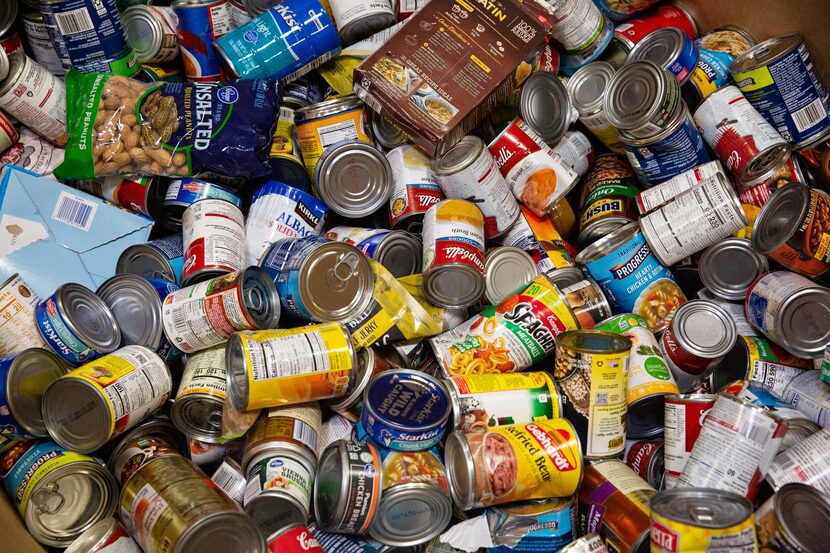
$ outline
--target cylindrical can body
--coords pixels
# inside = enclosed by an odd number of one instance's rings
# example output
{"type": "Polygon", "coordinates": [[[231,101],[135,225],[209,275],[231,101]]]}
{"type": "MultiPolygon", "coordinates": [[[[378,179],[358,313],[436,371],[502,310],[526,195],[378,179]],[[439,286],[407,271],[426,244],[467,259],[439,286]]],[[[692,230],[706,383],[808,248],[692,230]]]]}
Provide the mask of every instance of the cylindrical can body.
{"type": "Polygon", "coordinates": [[[658,3],[659,0],[637,0],[633,2],[622,4],[607,0],[594,0],[597,7],[607,16],[614,21],[625,21],[631,18],[631,16],[645,10],[658,3]]]}
{"type": "Polygon", "coordinates": [[[568,248],[574,249],[565,242],[553,222],[547,217],[538,217],[525,207],[521,207],[522,214],[510,230],[496,241],[501,245],[515,247],[526,251],[535,261],[539,272],[551,276],[555,270],[565,268],[574,268],[574,263],[571,253],[568,248]]]}
{"type": "Polygon", "coordinates": [[[244,493],[247,481],[237,461],[227,456],[211,476],[211,481],[217,485],[229,496],[242,506],[244,498],[244,493]]]}
{"type": "Polygon", "coordinates": [[[207,442],[218,441],[222,433],[222,422],[223,402],[227,395],[227,383],[224,345],[220,345],[188,355],[170,416],[177,428],[186,435],[207,442]]]}
{"type": "Polygon", "coordinates": [[[675,488],[693,447],[700,433],[704,420],[714,404],[716,396],[703,394],[690,394],[688,395],[668,395],[665,400],[664,458],[665,474],[665,489],[675,488]]]}
{"type": "Polygon", "coordinates": [[[9,278],[0,288],[0,318],[3,322],[0,337],[0,355],[5,355],[27,349],[46,346],[35,322],[35,307],[41,300],[20,276],[16,274],[9,278]]]}
{"type": "Polygon", "coordinates": [[[44,21],[43,15],[38,12],[28,12],[23,14],[21,20],[27,44],[35,60],[52,74],[56,76],[62,76],[66,74],[66,69],[70,64],[69,60],[62,60],[52,42],[48,27],[44,21]]]}
{"type": "Polygon", "coordinates": [[[214,45],[217,39],[228,33],[231,29],[230,11],[228,0],[203,0],[196,2],[184,0],[178,0],[172,5],[179,21],[178,36],[186,76],[189,81],[212,81],[220,79],[221,74],[214,45]]]}
{"type": "Polygon", "coordinates": [[[164,192],[162,203],[162,224],[174,231],[180,231],[182,227],[182,221],[185,210],[198,201],[205,199],[220,199],[232,204],[241,209],[243,204],[241,197],[232,189],[202,180],[190,178],[172,179],[164,192]]]}
{"type": "Polygon", "coordinates": [[[61,146],[66,145],[66,93],[64,83],[41,66],[22,53],[9,55],[9,74],[0,84],[0,108],[41,136],[54,144],[61,146]]]}
{"type": "Polygon", "coordinates": [[[657,29],[671,26],[679,28],[692,38],[697,37],[697,26],[693,18],[682,8],[674,4],[664,4],[638,17],[630,19],[616,26],[614,36],[614,43],[623,50],[622,60],[613,60],[622,62],[629,51],[641,40],[650,33],[657,29]]]}
{"type": "Polygon", "coordinates": [[[119,257],[116,267],[116,274],[130,273],[145,277],[165,279],[181,285],[181,275],[183,264],[184,249],[181,235],[171,235],[171,236],[151,241],[145,244],[140,244],[126,248],[119,257]]]}
{"type": "Polygon", "coordinates": [[[656,489],[662,488],[665,476],[664,465],[663,440],[640,440],[632,442],[628,442],[626,446],[625,462],[632,470],[656,489]]]}
{"type": "MultiPolygon", "coordinates": [[[[167,440],[173,437],[166,438],[160,433],[152,433],[148,432],[131,439],[129,435],[122,438],[111,455],[108,463],[108,467],[115,477],[119,485],[123,487],[132,475],[145,464],[158,457],[178,456],[182,454],[167,440]]],[[[136,431],[140,430],[139,426],[136,431]]]]}
{"type": "Polygon", "coordinates": [[[244,252],[245,244],[245,226],[243,214],[238,207],[224,200],[214,199],[205,199],[195,203],[186,209],[182,220],[185,261],[182,272],[182,281],[185,286],[236,271],[241,271],[245,266],[244,252]]]}
{"type": "Polygon", "coordinates": [[[247,432],[245,438],[245,450],[242,460],[243,467],[247,467],[251,459],[261,451],[268,448],[270,443],[277,442],[286,442],[298,447],[315,463],[317,459],[317,453],[320,448],[320,436],[318,431],[322,425],[322,411],[317,401],[300,404],[280,407],[274,407],[263,411],[254,424],[247,432]]]}
{"type": "MultiPolygon", "coordinates": [[[[271,169],[270,180],[286,184],[308,193],[311,188],[311,179],[306,170],[301,149],[298,140],[295,121],[296,117],[295,110],[285,105],[280,105],[279,118],[273,134],[268,163],[271,169]]],[[[291,96],[283,94],[283,103],[291,96]]]]}
{"type": "Polygon", "coordinates": [[[715,160],[703,164],[682,173],[658,185],[642,190],[637,197],[637,204],[640,214],[646,214],[664,205],[682,193],[719,174],[726,176],[719,161],[715,160]]]}
{"type": "Polygon", "coordinates": [[[557,15],[557,22],[551,32],[553,36],[562,46],[567,53],[575,53],[584,50],[592,45],[603,26],[608,24],[606,18],[593,2],[588,0],[558,0],[554,5],[557,15]]]}
{"type": "Polygon", "coordinates": [[[429,158],[419,149],[415,145],[405,144],[389,151],[386,155],[392,169],[393,177],[393,190],[389,200],[390,225],[393,230],[399,228],[420,234],[421,222],[425,214],[430,207],[445,198],[436,178],[429,165],[429,158]]]}
{"type": "Polygon", "coordinates": [[[571,308],[581,328],[586,329],[591,329],[599,323],[612,315],[611,307],[603,291],[596,282],[591,279],[586,279],[565,287],[559,285],[565,300],[571,308]]]}
{"type": "Polygon", "coordinates": [[[830,493],[830,463],[828,459],[830,455],[830,428],[824,428],[808,438],[791,446],[785,451],[778,454],[771,465],[766,476],[767,480],[775,491],[780,489],[784,484],[797,482],[809,485],[826,494],[830,493]]]}
{"type": "Polygon", "coordinates": [[[344,44],[351,44],[368,37],[394,24],[397,18],[394,6],[395,2],[391,0],[335,0],[330,3],[331,11],[341,39],[344,44]]]}
{"type": "Polygon", "coordinates": [[[142,553],[140,548],[127,531],[117,519],[110,517],[92,525],[89,529],[75,539],[64,553],[142,553]]]}
{"type": "Polygon", "coordinates": [[[178,27],[178,18],[172,8],[165,6],[136,6],[124,11],[121,15],[127,40],[134,50],[139,61],[150,63],[161,63],[174,61],[178,58],[180,51],[177,33],[178,27]]]}

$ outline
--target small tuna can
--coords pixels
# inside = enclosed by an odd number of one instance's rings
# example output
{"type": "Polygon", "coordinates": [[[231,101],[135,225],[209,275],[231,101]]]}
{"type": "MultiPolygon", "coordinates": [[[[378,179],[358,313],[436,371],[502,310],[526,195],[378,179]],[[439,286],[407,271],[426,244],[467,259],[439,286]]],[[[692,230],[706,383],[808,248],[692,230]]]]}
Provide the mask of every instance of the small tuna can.
{"type": "Polygon", "coordinates": [[[651,499],[651,551],[658,553],[672,553],[682,551],[706,550],[713,543],[729,543],[730,550],[741,551],[757,551],[758,546],[754,528],[753,506],[750,501],[738,494],[714,489],[676,489],[660,492],[651,499]]]}
{"type": "Polygon", "coordinates": [[[187,80],[193,82],[218,80],[221,76],[218,58],[214,45],[217,39],[228,33],[231,29],[230,11],[228,0],[176,0],[171,4],[179,21],[178,28],[178,36],[185,73],[187,80]]]}
{"type": "Polygon", "coordinates": [[[43,396],[43,418],[50,436],[57,442],[74,451],[85,453],[94,451],[116,436],[133,427],[162,406],[171,395],[172,379],[169,369],[159,356],[143,346],[127,346],[111,354],[77,368],[50,384],[43,396]]]}
{"type": "Polygon", "coordinates": [[[172,7],[158,6],[137,5],[124,10],[121,15],[122,22],[128,43],[133,49],[139,62],[162,63],[177,60],[180,50],[177,33],[179,21],[172,7]]]}
{"type": "Polygon", "coordinates": [[[369,442],[359,442],[340,440],[335,442],[322,452],[318,466],[318,475],[314,483],[314,518],[320,528],[327,531],[350,534],[365,534],[377,514],[382,486],[381,460],[377,448],[369,442]]]}
{"type": "MultiPolygon", "coordinates": [[[[0,108],[52,144],[63,147],[67,142],[66,123],[66,93],[64,83],[22,52],[9,55],[9,73],[4,79],[0,79],[0,108]],[[25,94],[18,94],[19,90],[25,90],[25,94]]],[[[5,135],[13,131],[13,127],[4,129],[5,135]]]]}
{"type": "Polygon", "coordinates": [[[138,244],[127,247],[119,256],[116,266],[116,274],[132,273],[140,276],[164,279],[181,285],[181,277],[184,251],[182,235],[173,235],[167,237],[151,241],[145,244],[138,244]]]}
{"type": "Polygon", "coordinates": [[[242,200],[238,193],[228,188],[201,180],[188,178],[170,180],[162,204],[162,224],[171,230],[177,232],[182,231],[182,222],[185,210],[191,205],[202,199],[217,199],[226,201],[241,209],[243,205],[242,200]]]}
{"type": "Polygon", "coordinates": [[[121,342],[122,336],[114,316],[105,303],[90,290],[80,284],[68,283],[58,287],[52,295],[38,303],[35,309],[36,320],[39,330],[47,345],[60,356],[75,366],[117,350],[121,342]]]}
{"type": "Polygon", "coordinates": [[[332,14],[340,39],[344,45],[353,44],[395,24],[397,19],[396,11],[391,0],[333,0],[330,4],[332,14]]]}
{"type": "Polygon", "coordinates": [[[537,276],[538,270],[532,257],[522,249],[508,246],[500,246],[488,249],[485,258],[485,297],[488,302],[493,305],[497,304],[537,276]]]}
{"type": "Polygon", "coordinates": [[[768,260],[755,249],[750,241],[742,238],[730,237],[707,248],[702,254],[698,263],[700,279],[706,289],[719,298],[731,301],[743,300],[746,296],[747,291],[753,282],[764,273],[769,272],[768,260]]]}
{"type": "Polygon", "coordinates": [[[233,335],[228,341],[226,357],[229,401],[237,410],[244,411],[259,408],[294,404],[346,395],[354,381],[357,364],[356,353],[349,334],[342,325],[335,323],[325,323],[286,330],[269,330],[257,332],[243,332],[233,335]],[[269,352],[282,352],[276,357],[269,352]]]}
{"type": "Polygon", "coordinates": [[[230,497],[235,500],[238,504],[242,505],[244,498],[244,492],[246,487],[247,481],[239,463],[231,457],[226,457],[211,476],[211,481],[221,488],[230,497]]]}
{"type": "Polygon", "coordinates": [[[822,530],[830,524],[830,502],[825,493],[813,487],[800,483],[791,483],[783,486],[770,498],[756,510],[754,518],[758,540],[758,544],[762,551],[820,551],[826,546],[822,530]]]}
{"type": "Polygon", "coordinates": [[[218,442],[222,434],[222,418],[224,401],[227,395],[227,384],[225,354],[225,346],[222,344],[188,355],[171,411],[170,416],[177,429],[187,436],[209,443],[218,442]]]}
{"type": "Polygon", "coordinates": [[[372,347],[366,347],[358,350],[357,355],[357,377],[345,396],[326,402],[329,408],[352,422],[360,420],[362,411],[364,390],[372,377],[380,373],[400,367],[380,354],[372,347]]]}
{"type": "Polygon", "coordinates": [[[611,124],[619,130],[627,132],[630,137],[641,139],[653,137],[662,133],[677,119],[678,115],[683,109],[680,97],[679,85],[672,75],[658,65],[650,61],[641,61],[628,63],[618,70],[608,83],[603,101],[603,108],[611,124]]]}
{"type": "Polygon", "coordinates": [[[292,315],[302,320],[325,322],[346,322],[352,320],[368,308],[373,299],[374,275],[368,258],[354,246],[341,242],[334,242],[326,238],[314,236],[299,238],[278,240],[266,251],[259,265],[266,270],[275,285],[282,308],[292,315]]]}
{"type": "Polygon", "coordinates": [[[352,244],[368,256],[382,265],[396,278],[412,275],[420,272],[422,268],[422,246],[420,241],[413,235],[405,231],[401,231],[342,226],[337,226],[327,231],[324,236],[330,240],[352,244]]]}
{"type": "Polygon", "coordinates": [[[4,454],[3,483],[11,501],[17,509],[32,537],[41,544],[57,548],[67,547],[93,524],[114,514],[118,498],[118,486],[113,477],[98,459],[66,450],[51,441],[29,441],[18,444],[4,454]]]}
{"type": "Polygon", "coordinates": [[[591,279],[583,279],[576,283],[560,289],[565,300],[572,310],[581,328],[590,329],[611,316],[612,312],[610,305],[604,293],[597,283],[591,279]]]}
{"type": "Polygon", "coordinates": [[[389,151],[386,156],[392,170],[393,178],[392,191],[389,198],[389,208],[390,228],[405,230],[420,235],[422,231],[422,224],[426,211],[433,205],[446,199],[430,166],[430,158],[414,145],[403,144],[389,151]]]}
{"type": "Polygon", "coordinates": [[[451,410],[451,405],[448,391],[442,382],[424,373],[401,369],[384,372],[372,378],[364,391],[362,424],[369,437],[379,444],[387,448],[402,451],[423,451],[436,446],[443,438],[451,410]]]}
{"type": "Polygon", "coordinates": [[[624,458],[625,463],[637,474],[656,489],[662,488],[665,472],[664,467],[663,440],[638,440],[627,443],[624,458]]]}
{"type": "Polygon", "coordinates": [[[5,281],[0,287],[0,317],[3,321],[2,327],[3,331],[0,335],[0,355],[5,355],[31,348],[45,347],[46,345],[35,321],[35,310],[37,305],[41,300],[28,285],[18,274],[14,274],[5,281]]]}
{"type": "Polygon", "coordinates": [[[108,517],[94,524],[74,540],[64,553],[142,553],[140,548],[119,521],[113,517],[108,517]]]}
{"type": "Polygon", "coordinates": [[[245,245],[244,217],[239,207],[227,201],[219,199],[203,199],[187,207],[182,218],[183,240],[185,252],[182,273],[182,284],[186,286],[245,269],[244,249],[245,245]]]}
{"type": "Polygon", "coordinates": [[[570,124],[574,122],[578,115],[571,105],[566,87],[555,74],[546,72],[535,72],[528,77],[523,84],[519,101],[519,112],[522,119],[531,130],[548,145],[555,145],[566,133],[570,124]],[[551,114],[556,114],[552,120],[551,114]]]}
{"type": "Polygon", "coordinates": [[[304,523],[291,525],[287,528],[281,529],[267,538],[268,552],[291,553],[326,553],[312,533],[304,523]]]}
{"type": "Polygon", "coordinates": [[[48,385],[70,371],[71,367],[61,358],[46,349],[32,348],[0,356],[0,425],[3,437],[9,440],[21,440],[36,437],[44,437],[48,436],[41,409],[42,397],[48,385]]]}
{"type": "Polygon", "coordinates": [[[527,528],[528,532],[522,537],[514,547],[500,546],[487,549],[488,553],[529,553],[547,550],[556,551],[575,540],[577,530],[577,510],[574,497],[524,501],[495,507],[491,512],[495,519],[494,533],[497,538],[502,533],[509,536],[517,528],[527,528]]]}
{"type": "Polygon", "coordinates": [[[579,120],[588,128],[590,132],[613,152],[620,154],[625,153],[619,138],[618,131],[610,122],[604,111],[603,101],[607,87],[616,70],[610,63],[599,61],[595,61],[584,66],[574,73],[567,82],[567,89],[570,102],[579,114],[579,120]]]}
{"type": "Polygon", "coordinates": [[[640,40],[629,53],[625,63],[643,60],[651,61],[671,73],[681,85],[688,81],[697,64],[699,55],[698,48],[692,37],[688,36],[684,31],[676,27],[665,27],[651,32],[640,40]]]}
{"type": "Polygon", "coordinates": [[[434,205],[426,212],[422,237],[423,251],[424,296],[433,304],[444,307],[466,308],[476,303],[484,294],[486,290],[484,250],[485,246],[484,219],[482,213],[474,203],[463,200],[443,200],[434,205]]]}
{"type": "Polygon", "coordinates": [[[280,305],[273,282],[266,271],[258,267],[249,267],[242,271],[232,273],[187,287],[170,294],[165,298],[162,309],[162,319],[166,336],[181,352],[190,353],[222,343],[236,331],[277,327],[280,316],[280,305]]]}
{"type": "Polygon", "coordinates": [[[319,196],[332,211],[344,217],[353,219],[370,215],[386,205],[391,192],[393,178],[392,171],[386,156],[371,144],[353,140],[347,140],[333,145],[324,151],[315,168],[314,180],[319,196]]]}

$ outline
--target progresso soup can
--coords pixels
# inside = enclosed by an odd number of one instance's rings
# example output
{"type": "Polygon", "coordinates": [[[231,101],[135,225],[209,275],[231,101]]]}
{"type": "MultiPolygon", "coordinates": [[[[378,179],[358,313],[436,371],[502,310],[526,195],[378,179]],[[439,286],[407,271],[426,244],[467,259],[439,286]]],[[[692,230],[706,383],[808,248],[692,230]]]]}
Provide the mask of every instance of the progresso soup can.
{"type": "Polygon", "coordinates": [[[570,543],[576,538],[577,526],[577,509],[574,497],[566,497],[524,501],[495,507],[491,512],[495,519],[494,533],[497,538],[502,533],[510,535],[518,528],[527,529],[527,534],[520,538],[514,548],[504,545],[488,548],[488,553],[536,553],[540,551],[556,551],[570,543]]]}

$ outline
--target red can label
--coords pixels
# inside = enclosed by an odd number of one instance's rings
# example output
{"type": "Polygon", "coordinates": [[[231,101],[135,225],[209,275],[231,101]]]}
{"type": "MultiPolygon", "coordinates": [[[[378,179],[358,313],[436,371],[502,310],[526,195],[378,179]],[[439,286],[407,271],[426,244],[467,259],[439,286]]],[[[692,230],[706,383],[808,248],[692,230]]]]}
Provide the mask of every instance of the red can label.
{"type": "Polygon", "coordinates": [[[676,6],[669,4],[660,6],[642,17],[631,19],[616,26],[614,35],[616,39],[631,48],[652,31],[665,27],[678,27],[692,39],[696,39],[696,25],[686,12],[676,6]]]}
{"type": "Polygon", "coordinates": [[[390,151],[386,156],[392,169],[393,179],[393,190],[389,200],[390,222],[393,228],[400,222],[410,216],[424,213],[432,206],[444,199],[446,199],[429,165],[430,160],[421,150],[412,145],[402,145],[390,151]]]}
{"type": "Polygon", "coordinates": [[[304,526],[296,526],[283,533],[269,539],[268,546],[269,551],[275,553],[326,553],[308,529],[304,526]]]}
{"type": "Polygon", "coordinates": [[[11,54],[20,52],[24,52],[24,50],[19,34],[15,32],[10,35],[4,39],[0,41],[0,45],[7,54],[11,54]]]}
{"type": "Polygon", "coordinates": [[[463,200],[445,200],[429,209],[424,220],[423,235],[424,253],[423,266],[425,272],[447,263],[460,263],[472,266],[480,273],[485,274],[483,216],[480,210],[473,203],[463,200]]]}
{"type": "Polygon", "coordinates": [[[655,440],[651,441],[641,440],[634,443],[627,452],[625,461],[627,465],[645,480],[649,481],[649,467],[652,459],[661,448],[664,443],[660,440],[655,440]]]}
{"type": "Polygon", "coordinates": [[[673,364],[679,368],[684,372],[696,376],[704,373],[711,365],[720,359],[712,359],[698,356],[684,349],[677,341],[674,333],[672,324],[670,324],[661,338],[664,352],[673,364]]]}
{"type": "Polygon", "coordinates": [[[680,398],[667,398],[665,402],[664,444],[665,490],[675,487],[701,430],[705,418],[714,404],[716,396],[712,395],[707,398],[691,401],[680,398]]]}
{"type": "Polygon", "coordinates": [[[185,283],[205,269],[229,272],[242,270],[245,266],[245,244],[244,218],[238,207],[224,200],[207,199],[196,202],[187,208],[182,219],[185,250],[182,278],[185,283]]]}

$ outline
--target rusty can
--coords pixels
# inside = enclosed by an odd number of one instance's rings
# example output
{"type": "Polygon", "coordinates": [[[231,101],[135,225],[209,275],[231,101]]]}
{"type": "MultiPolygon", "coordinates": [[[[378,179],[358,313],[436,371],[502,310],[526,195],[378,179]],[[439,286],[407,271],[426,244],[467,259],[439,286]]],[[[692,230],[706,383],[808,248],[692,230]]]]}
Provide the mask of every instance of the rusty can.
{"type": "Polygon", "coordinates": [[[237,206],[227,201],[219,199],[204,199],[190,205],[185,211],[182,219],[184,252],[184,263],[182,271],[182,283],[186,286],[237,271],[241,271],[245,266],[245,227],[243,214],[237,206]]]}
{"type": "Polygon", "coordinates": [[[693,447],[699,435],[705,418],[714,404],[716,396],[708,394],[669,394],[665,399],[664,457],[665,477],[664,489],[674,488],[687,462],[693,447]]]}

